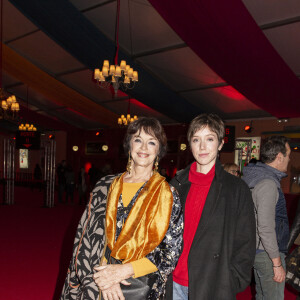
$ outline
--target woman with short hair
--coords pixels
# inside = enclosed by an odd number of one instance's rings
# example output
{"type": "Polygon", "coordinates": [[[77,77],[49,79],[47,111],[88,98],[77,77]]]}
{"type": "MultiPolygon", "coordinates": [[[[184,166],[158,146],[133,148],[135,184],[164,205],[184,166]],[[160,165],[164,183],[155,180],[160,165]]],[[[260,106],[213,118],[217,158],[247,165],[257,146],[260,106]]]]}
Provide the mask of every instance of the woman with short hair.
{"type": "Polygon", "coordinates": [[[177,173],[170,183],[178,190],[184,211],[184,246],[183,250],[173,274],[173,283],[169,282],[168,287],[167,299],[180,300],[194,300],[198,299],[205,300],[230,300],[236,299],[236,293],[243,291],[250,282],[255,253],[255,224],[254,207],[248,186],[239,178],[226,173],[217,158],[224,142],[224,123],[216,114],[202,114],[195,118],[190,124],[187,136],[195,161],[185,169],[177,173]]]}

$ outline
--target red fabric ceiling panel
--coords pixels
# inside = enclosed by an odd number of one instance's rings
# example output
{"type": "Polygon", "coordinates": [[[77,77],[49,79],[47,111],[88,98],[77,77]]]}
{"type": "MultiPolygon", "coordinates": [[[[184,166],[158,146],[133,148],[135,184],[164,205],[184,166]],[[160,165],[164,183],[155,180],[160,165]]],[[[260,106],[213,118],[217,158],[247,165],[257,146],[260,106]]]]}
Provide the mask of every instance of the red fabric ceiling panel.
{"type": "Polygon", "coordinates": [[[279,118],[300,116],[300,81],[279,55],[270,43],[247,10],[241,0],[167,0],[148,0],[173,29],[199,57],[207,63],[215,72],[252,102],[266,111],[279,118]]]}

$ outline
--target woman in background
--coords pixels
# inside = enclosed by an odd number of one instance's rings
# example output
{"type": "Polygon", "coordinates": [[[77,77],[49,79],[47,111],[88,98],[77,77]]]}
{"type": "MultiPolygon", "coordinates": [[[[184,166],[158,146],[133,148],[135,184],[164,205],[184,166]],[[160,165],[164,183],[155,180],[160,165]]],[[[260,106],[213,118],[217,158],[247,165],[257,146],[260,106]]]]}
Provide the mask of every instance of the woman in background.
{"type": "Polygon", "coordinates": [[[240,173],[238,165],[234,163],[225,163],[223,167],[225,171],[235,176],[239,177],[240,175],[240,173]]]}

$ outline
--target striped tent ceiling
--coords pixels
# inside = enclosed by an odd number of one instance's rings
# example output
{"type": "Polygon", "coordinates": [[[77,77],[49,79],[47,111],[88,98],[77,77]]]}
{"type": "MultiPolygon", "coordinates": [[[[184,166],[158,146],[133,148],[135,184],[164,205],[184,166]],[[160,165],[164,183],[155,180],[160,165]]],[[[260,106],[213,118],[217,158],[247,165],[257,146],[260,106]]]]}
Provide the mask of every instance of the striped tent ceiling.
{"type": "Polygon", "coordinates": [[[31,0],[3,0],[2,50],[3,54],[3,86],[8,92],[16,95],[21,104],[23,118],[35,118],[45,128],[79,128],[88,130],[117,125],[117,116],[127,113],[129,97],[131,114],[157,117],[163,124],[187,122],[201,112],[215,112],[226,120],[239,119],[300,117],[300,61],[298,57],[300,50],[300,4],[298,0],[243,0],[180,1],[176,0],[121,0],[119,41],[120,45],[119,60],[124,59],[139,72],[139,81],[134,89],[124,92],[120,91],[115,95],[113,89],[101,89],[93,79],[93,69],[102,65],[104,58],[113,61],[115,50],[115,25],[117,5],[116,0],[53,0],[49,1],[31,0]]]}

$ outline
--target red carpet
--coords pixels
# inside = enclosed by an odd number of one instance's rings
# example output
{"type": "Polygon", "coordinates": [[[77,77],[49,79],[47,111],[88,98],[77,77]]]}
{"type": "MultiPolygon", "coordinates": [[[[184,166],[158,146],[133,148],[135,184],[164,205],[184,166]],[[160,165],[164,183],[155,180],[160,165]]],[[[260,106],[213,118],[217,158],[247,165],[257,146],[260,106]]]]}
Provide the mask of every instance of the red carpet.
{"type": "MultiPolygon", "coordinates": [[[[51,209],[42,207],[43,202],[42,193],[36,190],[32,191],[28,188],[17,187],[15,193],[15,200],[16,204],[12,206],[0,205],[0,300],[58,300],[62,287],[68,266],[72,251],[73,240],[78,222],[84,208],[83,206],[67,204],[60,204],[51,209]]],[[[252,296],[250,286],[246,291],[238,295],[237,300],[251,300],[252,296]]],[[[286,289],[286,300],[292,300],[296,299],[296,295],[292,292],[286,289]]]]}

